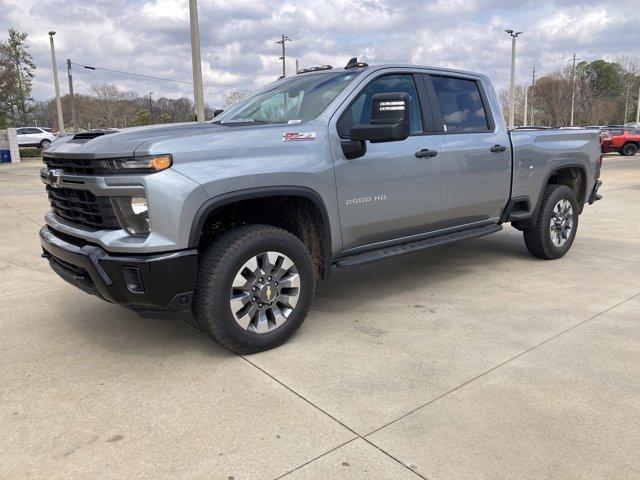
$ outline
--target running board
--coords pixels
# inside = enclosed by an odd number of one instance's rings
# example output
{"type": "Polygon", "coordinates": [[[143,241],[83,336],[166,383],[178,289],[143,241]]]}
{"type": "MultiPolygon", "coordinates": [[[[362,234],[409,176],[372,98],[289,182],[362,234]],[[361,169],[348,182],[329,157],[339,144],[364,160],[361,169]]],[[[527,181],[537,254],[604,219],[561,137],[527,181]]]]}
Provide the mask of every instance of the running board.
{"type": "Polygon", "coordinates": [[[337,262],[335,266],[343,268],[353,267],[380,260],[422,250],[432,247],[445,245],[468,239],[484,236],[502,230],[502,226],[493,224],[485,226],[425,239],[404,244],[379,249],[351,256],[337,262]]]}

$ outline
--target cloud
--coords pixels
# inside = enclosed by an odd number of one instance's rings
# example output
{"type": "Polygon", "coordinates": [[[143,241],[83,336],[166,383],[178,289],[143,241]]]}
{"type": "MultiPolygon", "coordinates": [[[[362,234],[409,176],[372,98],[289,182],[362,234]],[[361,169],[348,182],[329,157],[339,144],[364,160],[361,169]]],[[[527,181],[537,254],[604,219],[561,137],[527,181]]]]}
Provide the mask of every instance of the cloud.
{"type": "MultiPolygon", "coordinates": [[[[234,0],[199,0],[199,6],[205,99],[209,104],[220,105],[226,94],[235,89],[252,90],[277,78],[281,71],[279,46],[275,42],[283,32],[294,40],[287,43],[289,72],[293,71],[296,58],[302,67],[323,64],[343,65],[353,55],[372,63],[415,63],[480,71],[489,75],[499,88],[508,84],[511,43],[504,28],[516,28],[525,32],[518,40],[518,78],[522,81],[529,78],[533,65],[542,74],[568,65],[567,59],[575,52],[580,59],[589,60],[637,55],[640,35],[637,27],[640,17],[635,0],[620,0],[612,9],[611,2],[573,1],[442,0],[430,2],[411,0],[234,0]]],[[[67,57],[78,63],[187,81],[192,79],[190,49],[188,1],[184,0],[0,0],[0,31],[14,27],[29,34],[32,54],[38,67],[34,84],[34,96],[39,99],[49,98],[53,94],[51,64],[47,31],[54,29],[60,76],[64,80],[64,62],[67,57]]],[[[76,92],[87,93],[92,84],[108,82],[144,94],[149,92],[170,97],[192,95],[192,86],[73,67],[76,92]]]]}

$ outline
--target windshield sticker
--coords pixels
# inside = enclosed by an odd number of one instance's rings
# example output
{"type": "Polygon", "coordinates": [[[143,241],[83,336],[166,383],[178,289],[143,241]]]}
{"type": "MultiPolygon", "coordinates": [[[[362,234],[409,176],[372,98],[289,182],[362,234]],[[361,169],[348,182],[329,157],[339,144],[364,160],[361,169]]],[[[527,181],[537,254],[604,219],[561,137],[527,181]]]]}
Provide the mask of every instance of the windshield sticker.
{"type": "Polygon", "coordinates": [[[297,124],[302,122],[302,120],[300,119],[292,119],[288,121],[287,124],[297,124]]]}
{"type": "Polygon", "coordinates": [[[283,134],[283,142],[294,141],[301,141],[316,140],[316,132],[287,132],[283,134]]]}

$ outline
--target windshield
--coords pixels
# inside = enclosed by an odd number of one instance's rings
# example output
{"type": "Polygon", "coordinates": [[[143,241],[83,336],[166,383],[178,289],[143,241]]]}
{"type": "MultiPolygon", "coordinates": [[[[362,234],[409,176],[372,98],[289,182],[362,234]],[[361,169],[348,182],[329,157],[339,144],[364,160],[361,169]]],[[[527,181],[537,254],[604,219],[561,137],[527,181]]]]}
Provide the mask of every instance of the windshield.
{"type": "Polygon", "coordinates": [[[291,123],[297,123],[316,118],[359,72],[336,72],[295,77],[289,78],[269,85],[251,97],[219,116],[215,123],[226,124],[237,124],[258,123],[262,124],[291,123]]]}

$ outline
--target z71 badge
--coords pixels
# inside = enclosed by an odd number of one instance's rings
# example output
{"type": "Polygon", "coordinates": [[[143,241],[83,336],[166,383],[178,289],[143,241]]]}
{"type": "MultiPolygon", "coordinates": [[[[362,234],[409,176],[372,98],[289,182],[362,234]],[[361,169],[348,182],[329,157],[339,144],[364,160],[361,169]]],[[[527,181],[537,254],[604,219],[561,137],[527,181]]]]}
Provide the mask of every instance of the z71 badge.
{"type": "Polygon", "coordinates": [[[316,139],[316,132],[287,132],[283,134],[283,142],[296,141],[307,141],[316,139]]]}

